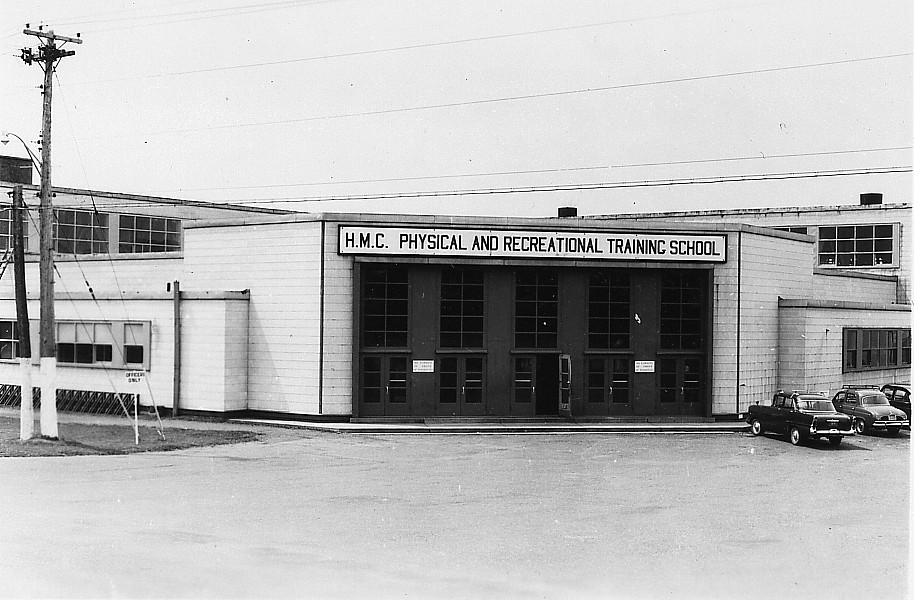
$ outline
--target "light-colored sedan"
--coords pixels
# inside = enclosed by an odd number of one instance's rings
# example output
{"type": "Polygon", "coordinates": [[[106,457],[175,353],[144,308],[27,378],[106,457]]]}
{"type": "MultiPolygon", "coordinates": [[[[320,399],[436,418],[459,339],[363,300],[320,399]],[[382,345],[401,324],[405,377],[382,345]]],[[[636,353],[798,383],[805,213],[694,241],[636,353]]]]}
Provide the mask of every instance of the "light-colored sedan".
{"type": "Polygon", "coordinates": [[[837,410],[853,418],[855,431],[859,434],[876,431],[882,431],[896,436],[904,425],[910,428],[910,421],[903,411],[890,405],[888,398],[877,389],[846,386],[835,395],[832,401],[837,410]]]}

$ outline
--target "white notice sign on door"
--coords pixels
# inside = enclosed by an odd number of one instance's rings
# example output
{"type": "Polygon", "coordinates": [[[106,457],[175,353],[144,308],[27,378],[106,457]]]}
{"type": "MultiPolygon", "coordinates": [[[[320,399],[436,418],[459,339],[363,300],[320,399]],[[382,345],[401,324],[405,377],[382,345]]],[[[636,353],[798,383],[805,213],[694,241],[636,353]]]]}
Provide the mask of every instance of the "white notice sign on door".
{"type": "Polygon", "coordinates": [[[651,373],[655,372],[655,361],[639,361],[635,360],[635,373],[651,373]]]}
{"type": "Polygon", "coordinates": [[[412,360],[412,369],[413,373],[434,373],[434,360],[412,360]]]}

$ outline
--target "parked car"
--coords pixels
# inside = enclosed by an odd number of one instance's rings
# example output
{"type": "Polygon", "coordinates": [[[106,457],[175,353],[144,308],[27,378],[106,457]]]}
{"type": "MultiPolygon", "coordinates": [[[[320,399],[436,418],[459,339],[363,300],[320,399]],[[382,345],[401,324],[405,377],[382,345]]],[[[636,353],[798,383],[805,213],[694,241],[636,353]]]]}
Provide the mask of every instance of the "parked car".
{"type": "Polygon", "coordinates": [[[797,445],[811,438],[827,438],[833,446],[839,445],[844,436],[854,434],[853,421],[849,416],[839,413],[828,398],[818,393],[780,390],[774,394],[771,404],[760,404],[750,405],[747,420],[754,435],[759,435],[766,431],[786,434],[792,444],[797,445]]]}
{"type": "Polygon", "coordinates": [[[860,434],[875,431],[883,431],[896,436],[903,426],[910,426],[910,421],[903,411],[890,405],[888,398],[880,391],[874,387],[846,386],[833,397],[833,402],[837,410],[853,418],[855,431],[860,434]]]}
{"type": "Polygon", "coordinates": [[[911,418],[910,385],[892,383],[883,385],[880,391],[886,395],[891,405],[905,412],[909,423],[911,418]]]}

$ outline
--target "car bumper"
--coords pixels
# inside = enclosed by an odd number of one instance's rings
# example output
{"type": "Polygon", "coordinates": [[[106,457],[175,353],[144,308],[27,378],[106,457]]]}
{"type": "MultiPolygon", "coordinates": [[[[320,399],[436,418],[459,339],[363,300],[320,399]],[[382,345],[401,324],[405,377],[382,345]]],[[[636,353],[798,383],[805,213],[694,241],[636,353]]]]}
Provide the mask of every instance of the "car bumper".
{"type": "Polygon", "coordinates": [[[811,436],[846,436],[855,435],[855,431],[851,428],[846,430],[836,429],[820,429],[810,428],[809,432],[811,436]]]}
{"type": "Polygon", "coordinates": [[[898,428],[899,429],[904,426],[910,427],[910,421],[906,420],[897,420],[895,421],[874,421],[870,426],[871,428],[876,429],[885,429],[885,430],[898,428]]]}

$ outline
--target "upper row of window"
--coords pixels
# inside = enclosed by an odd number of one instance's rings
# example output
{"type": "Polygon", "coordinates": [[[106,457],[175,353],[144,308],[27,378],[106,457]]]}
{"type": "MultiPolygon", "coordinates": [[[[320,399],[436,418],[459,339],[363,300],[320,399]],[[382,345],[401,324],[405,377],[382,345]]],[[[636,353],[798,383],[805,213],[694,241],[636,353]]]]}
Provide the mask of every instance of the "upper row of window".
{"type": "MultiPolygon", "coordinates": [[[[363,346],[371,348],[408,346],[409,306],[408,270],[401,267],[371,267],[366,269],[363,293],[362,336],[363,346]]],[[[485,288],[483,271],[474,269],[445,269],[441,274],[439,318],[440,348],[484,348],[485,288]]],[[[514,347],[519,348],[556,348],[558,344],[559,285],[557,272],[530,270],[516,272],[514,292],[514,347]]],[[[590,349],[627,351],[631,348],[631,281],[627,272],[595,271],[589,276],[588,289],[587,342],[590,349]]],[[[702,275],[686,272],[669,272],[660,277],[660,347],[666,350],[700,350],[703,342],[704,300],[702,275]]]]}
{"type": "MultiPolygon", "coordinates": [[[[177,219],[131,215],[118,215],[80,210],[56,209],[54,227],[54,250],[60,254],[109,254],[114,247],[117,253],[126,254],[157,252],[181,252],[181,221],[177,219]]],[[[0,249],[7,249],[11,244],[11,210],[0,211],[0,249]]]]}

